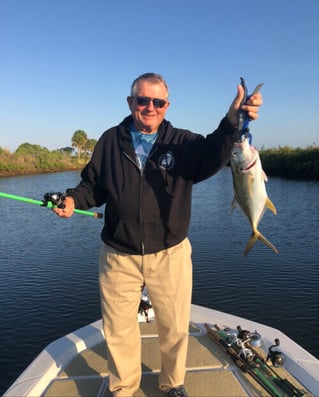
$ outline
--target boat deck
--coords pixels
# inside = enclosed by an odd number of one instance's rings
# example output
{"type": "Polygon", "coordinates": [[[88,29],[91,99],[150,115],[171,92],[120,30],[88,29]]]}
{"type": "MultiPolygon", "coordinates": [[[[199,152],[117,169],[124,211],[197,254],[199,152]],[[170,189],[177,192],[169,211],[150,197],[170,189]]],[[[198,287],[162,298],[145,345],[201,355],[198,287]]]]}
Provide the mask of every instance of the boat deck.
{"type": "MultiPolygon", "coordinates": [[[[267,394],[263,388],[247,374],[243,373],[232,360],[205,332],[204,327],[191,323],[189,330],[190,334],[185,385],[189,397],[231,397],[266,396],[267,394]]],[[[85,349],[72,360],[65,368],[60,371],[41,397],[73,397],[77,396],[86,397],[110,397],[112,393],[108,392],[108,365],[106,355],[106,343],[102,342],[89,349],[85,349]]],[[[148,323],[140,323],[142,339],[142,365],[143,375],[140,388],[133,397],[157,397],[166,396],[158,388],[158,376],[160,369],[160,358],[158,338],[155,321],[148,323]]],[[[280,376],[287,378],[308,396],[312,396],[303,387],[282,368],[277,370],[280,376]]]]}

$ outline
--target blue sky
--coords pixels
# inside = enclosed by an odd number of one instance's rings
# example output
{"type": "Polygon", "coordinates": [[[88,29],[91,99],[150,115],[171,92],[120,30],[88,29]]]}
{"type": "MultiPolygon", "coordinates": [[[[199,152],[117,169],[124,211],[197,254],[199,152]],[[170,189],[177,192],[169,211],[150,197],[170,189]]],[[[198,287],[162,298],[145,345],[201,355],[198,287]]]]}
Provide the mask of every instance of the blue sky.
{"type": "Polygon", "coordinates": [[[254,146],[267,148],[280,146],[305,147],[319,143],[319,0],[196,0],[164,0],[152,2],[143,0],[0,0],[0,147],[13,151],[24,142],[41,145],[51,150],[71,145],[71,138],[75,130],[83,129],[90,138],[98,139],[103,131],[121,121],[128,113],[126,99],[133,79],[144,72],[156,72],[162,74],[169,84],[171,105],[166,116],[176,127],[186,128],[204,135],[214,130],[226,112],[235,95],[241,75],[245,78],[251,92],[259,82],[264,82],[263,93],[264,102],[258,121],[251,124],[254,146]]]}

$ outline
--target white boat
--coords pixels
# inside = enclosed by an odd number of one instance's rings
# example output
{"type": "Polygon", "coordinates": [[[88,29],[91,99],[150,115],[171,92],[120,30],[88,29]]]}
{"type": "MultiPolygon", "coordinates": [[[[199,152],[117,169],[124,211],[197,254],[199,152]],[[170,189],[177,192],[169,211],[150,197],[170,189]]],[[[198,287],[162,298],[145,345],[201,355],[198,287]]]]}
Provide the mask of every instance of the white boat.
{"type": "MultiPolygon", "coordinates": [[[[192,304],[189,345],[185,386],[189,397],[228,397],[276,395],[281,396],[319,396],[319,360],[278,330],[243,318],[192,304]],[[249,372],[245,371],[245,366],[251,359],[243,350],[257,352],[257,356],[267,358],[269,347],[271,352],[276,351],[280,357],[285,356],[284,367],[277,368],[270,360],[266,361],[270,369],[264,377],[268,383],[275,379],[274,383],[277,384],[276,373],[285,384],[291,385],[296,391],[269,392],[249,372]],[[225,350],[234,348],[237,326],[250,331],[251,336],[249,343],[241,345],[237,358],[232,357],[225,350]],[[231,337],[222,346],[209,336],[205,324],[209,325],[212,330],[216,324],[223,330],[218,335],[231,337]],[[279,339],[281,355],[273,346],[275,339],[279,339]],[[244,362],[244,368],[240,367],[244,362]]],[[[4,397],[34,397],[38,396],[47,397],[90,396],[105,397],[112,396],[108,390],[108,379],[106,349],[101,319],[73,332],[49,344],[29,366],[6,392],[4,397]]],[[[160,368],[160,360],[155,319],[151,318],[149,322],[145,322],[145,316],[139,315],[142,343],[142,365],[143,375],[141,385],[135,396],[159,397],[166,395],[158,390],[157,381],[160,368]]]]}

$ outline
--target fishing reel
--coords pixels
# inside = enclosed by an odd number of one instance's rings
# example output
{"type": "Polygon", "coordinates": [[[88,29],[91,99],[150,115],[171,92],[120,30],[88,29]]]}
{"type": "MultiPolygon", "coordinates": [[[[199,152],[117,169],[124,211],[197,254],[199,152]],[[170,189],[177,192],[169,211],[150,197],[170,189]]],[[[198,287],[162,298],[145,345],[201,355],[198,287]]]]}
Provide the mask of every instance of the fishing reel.
{"type": "Polygon", "coordinates": [[[237,326],[238,336],[239,339],[249,342],[250,346],[254,347],[258,347],[262,346],[262,338],[261,336],[257,331],[251,332],[247,330],[241,330],[243,329],[239,326],[237,326]]]}
{"type": "Polygon", "coordinates": [[[242,348],[241,349],[239,354],[241,358],[245,359],[246,361],[251,362],[255,358],[255,354],[252,348],[255,347],[260,347],[262,344],[262,338],[260,334],[255,331],[256,332],[251,332],[247,330],[243,330],[240,326],[237,326],[238,335],[237,336],[237,345],[242,348]],[[248,347],[247,348],[246,343],[248,343],[248,347]]]}
{"type": "Polygon", "coordinates": [[[138,311],[139,314],[145,317],[147,323],[148,321],[149,323],[149,309],[153,308],[152,307],[152,305],[150,301],[147,297],[145,299],[144,295],[141,299],[139,306],[138,311]]]}
{"type": "Polygon", "coordinates": [[[254,347],[258,347],[262,345],[262,340],[261,336],[257,331],[251,332],[247,330],[243,330],[239,325],[236,329],[225,328],[223,331],[225,340],[228,346],[236,347],[236,351],[239,347],[238,355],[243,359],[248,362],[254,361],[255,354],[252,348],[254,347]]]}
{"type": "Polygon", "coordinates": [[[279,339],[276,338],[274,342],[275,342],[275,344],[269,347],[268,354],[266,360],[266,361],[270,360],[275,367],[281,367],[284,365],[285,361],[285,357],[283,353],[278,349],[278,347],[280,344],[280,343],[279,339]]]}
{"type": "Polygon", "coordinates": [[[151,301],[146,288],[145,286],[141,295],[141,298],[138,310],[138,317],[143,319],[142,321],[150,322],[150,318],[154,317],[154,313],[151,301]]]}
{"type": "Polygon", "coordinates": [[[238,334],[238,331],[227,327],[223,329],[223,332],[226,344],[230,347],[231,346],[236,342],[238,334]]]}
{"type": "Polygon", "coordinates": [[[65,198],[65,194],[61,192],[49,192],[44,194],[44,199],[42,200],[43,204],[42,205],[46,207],[48,206],[48,203],[52,203],[53,206],[57,206],[59,208],[65,208],[64,202],[65,198]]]}

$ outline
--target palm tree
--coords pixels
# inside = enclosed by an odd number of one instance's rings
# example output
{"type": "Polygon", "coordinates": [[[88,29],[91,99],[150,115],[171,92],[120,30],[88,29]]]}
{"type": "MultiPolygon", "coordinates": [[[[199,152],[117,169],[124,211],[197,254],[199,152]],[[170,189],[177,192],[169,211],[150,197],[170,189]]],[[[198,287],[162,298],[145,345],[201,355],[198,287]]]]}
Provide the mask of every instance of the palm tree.
{"type": "Polygon", "coordinates": [[[72,147],[73,147],[77,148],[78,158],[80,158],[81,152],[86,144],[87,140],[88,140],[87,135],[83,130],[79,130],[75,131],[72,137],[72,147]]]}
{"type": "Polygon", "coordinates": [[[87,153],[88,151],[90,155],[92,153],[97,142],[95,139],[88,139],[85,145],[85,149],[87,153]]]}

